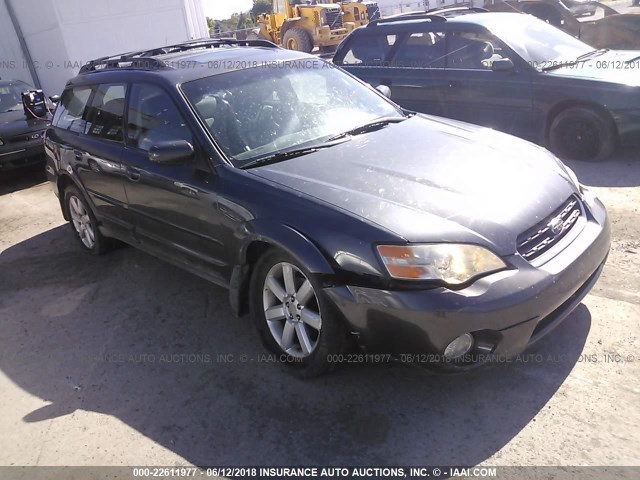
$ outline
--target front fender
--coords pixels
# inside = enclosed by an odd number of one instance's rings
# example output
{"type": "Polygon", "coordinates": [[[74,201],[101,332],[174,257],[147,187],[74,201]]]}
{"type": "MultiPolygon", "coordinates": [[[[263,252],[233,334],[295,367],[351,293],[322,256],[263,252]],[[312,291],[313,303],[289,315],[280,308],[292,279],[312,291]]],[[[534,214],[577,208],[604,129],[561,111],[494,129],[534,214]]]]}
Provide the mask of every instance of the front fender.
{"type": "Polygon", "coordinates": [[[257,260],[252,253],[251,247],[257,244],[279,248],[294,257],[298,263],[306,268],[311,274],[320,275],[335,275],[335,269],[318,247],[299,231],[287,225],[258,220],[246,226],[250,233],[244,240],[238,254],[231,276],[229,288],[229,299],[232,311],[237,318],[247,312],[249,284],[253,268],[253,263],[257,260]]]}
{"type": "Polygon", "coordinates": [[[279,248],[291,255],[312,274],[334,274],[335,270],[320,249],[303,234],[294,228],[287,225],[258,220],[252,223],[248,229],[251,233],[246,238],[242,246],[239,251],[237,264],[247,264],[249,260],[247,254],[249,247],[255,242],[260,242],[269,244],[279,248]]]}

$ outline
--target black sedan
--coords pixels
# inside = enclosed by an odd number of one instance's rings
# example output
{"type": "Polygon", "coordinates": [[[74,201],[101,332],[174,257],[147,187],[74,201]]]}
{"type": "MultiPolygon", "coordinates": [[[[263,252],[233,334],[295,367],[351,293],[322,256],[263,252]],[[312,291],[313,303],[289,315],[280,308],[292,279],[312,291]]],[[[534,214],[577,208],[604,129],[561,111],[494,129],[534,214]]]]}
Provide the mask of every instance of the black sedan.
{"type": "Polygon", "coordinates": [[[134,54],[95,61],[68,84],[46,137],[49,173],[71,231],[83,249],[95,254],[105,252],[109,236],[125,241],[228,288],[234,312],[249,311],[266,345],[305,376],[320,373],[345,360],[348,347],[354,343],[364,350],[422,361],[414,354],[433,354],[437,364],[466,369],[493,358],[517,354],[554,328],[575,308],[597,280],[610,247],[610,229],[604,205],[557,158],[544,149],[506,134],[459,122],[403,111],[378,92],[320,59],[263,42],[210,41],[157,49],[138,60],[134,54]],[[186,63],[194,68],[173,68],[186,63]]]}
{"type": "Polygon", "coordinates": [[[466,121],[510,133],[548,147],[563,159],[598,160],[607,158],[618,145],[640,146],[640,51],[620,51],[596,50],[567,34],[532,16],[515,13],[479,12],[458,9],[429,15],[409,15],[378,21],[356,30],[340,45],[333,62],[373,86],[384,85],[390,87],[392,99],[405,108],[466,121]]]}
{"type": "Polygon", "coordinates": [[[23,106],[21,93],[34,89],[24,82],[13,80],[0,81],[0,171],[9,170],[20,167],[44,162],[44,133],[49,124],[49,118],[37,118],[27,119],[23,106]]]}

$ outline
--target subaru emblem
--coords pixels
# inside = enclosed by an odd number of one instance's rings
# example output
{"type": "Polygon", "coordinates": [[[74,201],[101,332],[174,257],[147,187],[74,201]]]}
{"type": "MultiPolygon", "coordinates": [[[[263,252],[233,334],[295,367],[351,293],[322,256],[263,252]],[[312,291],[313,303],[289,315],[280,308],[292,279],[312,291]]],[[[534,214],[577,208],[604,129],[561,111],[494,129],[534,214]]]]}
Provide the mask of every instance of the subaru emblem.
{"type": "Polygon", "coordinates": [[[564,227],[564,223],[561,217],[559,216],[551,220],[548,226],[553,234],[554,236],[559,234],[563,231],[564,227]]]}

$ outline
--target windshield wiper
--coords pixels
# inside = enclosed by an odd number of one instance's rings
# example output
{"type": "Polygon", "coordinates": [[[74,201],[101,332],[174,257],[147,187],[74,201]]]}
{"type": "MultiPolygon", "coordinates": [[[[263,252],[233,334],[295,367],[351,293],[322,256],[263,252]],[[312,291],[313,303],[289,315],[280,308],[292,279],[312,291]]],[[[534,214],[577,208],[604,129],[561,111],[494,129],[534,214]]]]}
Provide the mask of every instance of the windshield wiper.
{"type": "Polygon", "coordinates": [[[330,141],[336,140],[347,137],[354,136],[374,131],[384,127],[392,123],[399,123],[409,118],[404,116],[398,117],[393,117],[380,117],[370,122],[350,130],[342,133],[330,138],[329,142],[330,141]]]}
{"type": "Polygon", "coordinates": [[[562,68],[569,66],[574,66],[580,62],[584,62],[592,56],[597,54],[601,55],[611,50],[607,48],[602,49],[597,49],[586,53],[579,56],[573,60],[567,60],[561,61],[561,60],[549,62],[552,65],[542,68],[541,71],[545,72],[554,70],[562,68]]]}
{"type": "Polygon", "coordinates": [[[326,142],[306,147],[298,148],[287,150],[271,155],[253,160],[238,168],[247,169],[272,164],[310,154],[323,149],[329,148],[342,143],[347,140],[337,141],[342,139],[332,139],[326,142]]]}
{"type": "Polygon", "coordinates": [[[580,61],[588,58],[594,55],[595,54],[603,54],[611,50],[607,48],[603,48],[601,49],[596,49],[592,51],[586,53],[576,58],[576,61],[580,61]]]}
{"type": "Polygon", "coordinates": [[[332,137],[323,143],[300,148],[296,148],[253,160],[239,168],[246,169],[280,162],[305,155],[348,141],[350,137],[373,131],[382,128],[388,124],[401,122],[410,117],[397,117],[380,117],[368,123],[332,137]]]}

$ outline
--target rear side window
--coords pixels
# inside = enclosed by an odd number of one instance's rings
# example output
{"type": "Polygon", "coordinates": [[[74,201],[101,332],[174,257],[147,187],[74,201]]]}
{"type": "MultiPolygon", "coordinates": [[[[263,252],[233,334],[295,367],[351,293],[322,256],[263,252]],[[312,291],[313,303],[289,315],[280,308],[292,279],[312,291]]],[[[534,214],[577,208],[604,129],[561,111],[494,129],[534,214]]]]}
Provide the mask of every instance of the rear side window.
{"type": "Polygon", "coordinates": [[[185,140],[194,145],[192,133],[172,100],[164,90],[156,86],[144,84],[132,85],[129,106],[127,132],[127,141],[128,145],[147,151],[156,143],[163,141],[185,140]]]}
{"type": "Polygon", "coordinates": [[[97,87],[86,116],[87,120],[87,124],[86,133],[90,136],[113,141],[123,141],[123,132],[124,128],[123,121],[125,108],[126,86],[121,84],[102,84],[97,87]]]}
{"type": "Polygon", "coordinates": [[[361,35],[355,37],[352,41],[349,49],[346,53],[341,63],[343,65],[376,66],[382,65],[397,39],[397,35],[361,35]]]}
{"type": "Polygon", "coordinates": [[[91,95],[91,87],[75,87],[64,92],[60,103],[56,109],[55,115],[53,119],[53,125],[56,127],[78,133],[84,133],[86,129],[86,111],[87,104],[91,95]]]}
{"type": "Polygon", "coordinates": [[[445,34],[441,32],[418,32],[408,35],[399,47],[395,56],[392,61],[391,65],[394,66],[408,68],[444,68],[445,64],[446,48],[445,34]]]}

